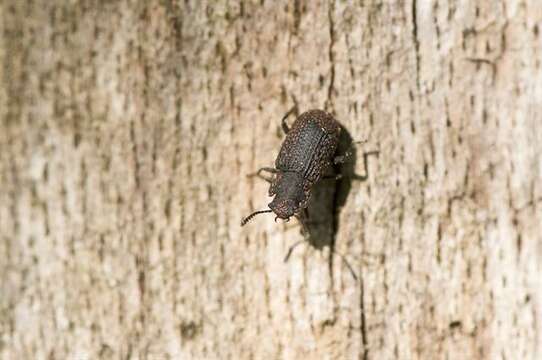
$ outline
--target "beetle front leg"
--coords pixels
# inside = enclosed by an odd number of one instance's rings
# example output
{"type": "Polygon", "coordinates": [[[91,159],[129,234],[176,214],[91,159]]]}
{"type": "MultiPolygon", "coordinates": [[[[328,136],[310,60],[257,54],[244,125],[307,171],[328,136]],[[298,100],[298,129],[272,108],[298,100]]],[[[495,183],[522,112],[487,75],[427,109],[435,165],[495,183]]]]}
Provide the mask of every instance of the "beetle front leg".
{"type": "Polygon", "coordinates": [[[261,173],[265,171],[273,174],[276,174],[280,172],[279,170],[274,168],[268,167],[262,167],[255,173],[250,174],[248,175],[249,177],[256,176],[270,183],[272,183],[273,179],[264,175],[261,173]]]}

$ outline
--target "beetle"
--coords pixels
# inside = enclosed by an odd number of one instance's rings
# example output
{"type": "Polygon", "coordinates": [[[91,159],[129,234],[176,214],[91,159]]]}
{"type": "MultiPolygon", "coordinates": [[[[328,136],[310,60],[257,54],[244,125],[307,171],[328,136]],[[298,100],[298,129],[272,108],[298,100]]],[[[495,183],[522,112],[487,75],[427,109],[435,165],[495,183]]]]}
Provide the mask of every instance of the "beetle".
{"type": "Polygon", "coordinates": [[[342,163],[349,155],[334,156],[339,142],[341,127],[332,115],[322,110],[309,110],[298,116],[290,128],[286,121],[290,114],[298,108],[294,106],[282,119],[281,124],[286,136],[275,162],[275,167],[264,167],[258,170],[257,175],[270,183],[269,196],[275,196],[269,205],[269,209],[256,211],[244,218],[241,222],[242,227],[255,216],[264,213],[276,213],[275,222],[278,218],[288,221],[293,216],[297,218],[303,226],[306,235],[308,235],[308,230],[303,218],[311,196],[311,191],[313,187],[324,175],[325,170],[333,164],[342,163]],[[264,171],[275,175],[271,178],[261,175],[264,171]]]}

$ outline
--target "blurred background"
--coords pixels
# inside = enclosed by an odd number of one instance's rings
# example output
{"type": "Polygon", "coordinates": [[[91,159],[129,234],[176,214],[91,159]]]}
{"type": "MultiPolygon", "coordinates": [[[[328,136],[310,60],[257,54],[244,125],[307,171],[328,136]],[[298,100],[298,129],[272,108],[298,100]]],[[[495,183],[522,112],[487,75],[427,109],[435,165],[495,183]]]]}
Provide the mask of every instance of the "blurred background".
{"type": "Polygon", "coordinates": [[[378,0],[354,1],[28,1],[0,1],[0,357],[4,359],[227,359],[538,359],[542,357],[542,7],[541,1],[378,0]],[[303,238],[297,221],[275,223],[271,215],[261,215],[241,229],[241,218],[268,205],[268,183],[248,175],[265,166],[273,166],[283,138],[279,120],[296,103],[301,111],[316,108],[329,110],[343,126],[342,151],[353,141],[367,141],[354,147],[355,156],[339,170],[346,175],[339,181],[326,180],[317,186],[310,207],[312,240],[296,247],[287,263],[282,260],[290,247],[303,238]]]}

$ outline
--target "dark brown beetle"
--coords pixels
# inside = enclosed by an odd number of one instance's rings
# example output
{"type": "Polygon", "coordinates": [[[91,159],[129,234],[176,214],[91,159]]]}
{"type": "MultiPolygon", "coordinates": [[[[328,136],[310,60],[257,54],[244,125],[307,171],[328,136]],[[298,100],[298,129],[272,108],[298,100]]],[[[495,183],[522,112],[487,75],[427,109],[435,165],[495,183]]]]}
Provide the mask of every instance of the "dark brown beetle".
{"type": "Polygon", "coordinates": [[[334,163],[341,163],[350,154],[334,157],[338,144],[341,127],[331,114],[321,110],[309,110],[298,116],[290,129],[286,122],[287,117],[297,108],[293,107],[282,119],[282,127],[286,135],[275,163],[275,168],[263,167],[256,174],[270,183],[269,196],[275,196],[269,206],[270,210],[257,211],[242,220],[241,226],[243,226],[255,216],[262,213],[274,212],[276,217],[287,221],[293,216],[299,219],[307,235],[308,231],[303,219],[302,211],[307,208],[313,185],[323,177],[324,171],[334,163]],[[276,176],[269,178],[262,175],[263,170],[276,176]]]}

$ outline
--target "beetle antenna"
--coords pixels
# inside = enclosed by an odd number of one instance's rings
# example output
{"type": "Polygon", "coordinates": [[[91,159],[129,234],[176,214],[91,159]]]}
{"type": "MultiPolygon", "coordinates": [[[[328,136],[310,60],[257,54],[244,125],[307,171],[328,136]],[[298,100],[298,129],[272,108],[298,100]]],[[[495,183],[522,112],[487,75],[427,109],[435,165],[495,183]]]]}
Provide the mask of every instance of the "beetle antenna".
{"type": "Polygon", "coordinates": [[[247,223],[255,216],[262,213],[269,213],[273,211],[271,210],[262,210],[260,211],[256,211],[251,214],[243,219],[241,222],[241,226],[243,226],[247,223]]]}

